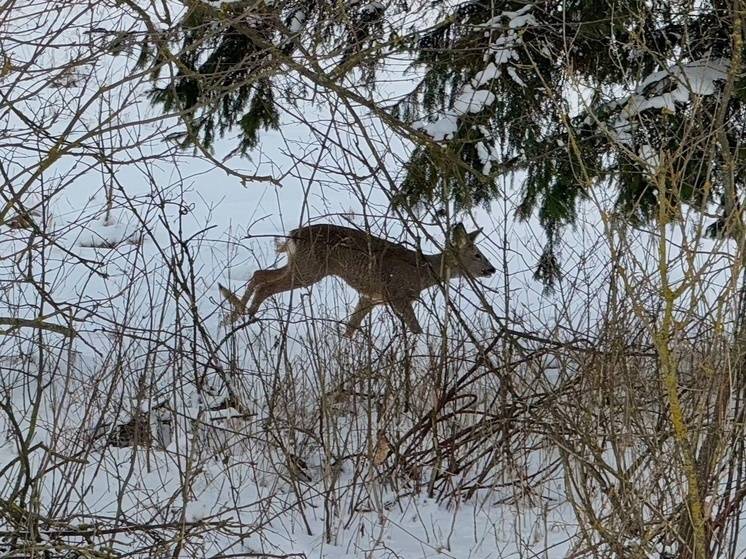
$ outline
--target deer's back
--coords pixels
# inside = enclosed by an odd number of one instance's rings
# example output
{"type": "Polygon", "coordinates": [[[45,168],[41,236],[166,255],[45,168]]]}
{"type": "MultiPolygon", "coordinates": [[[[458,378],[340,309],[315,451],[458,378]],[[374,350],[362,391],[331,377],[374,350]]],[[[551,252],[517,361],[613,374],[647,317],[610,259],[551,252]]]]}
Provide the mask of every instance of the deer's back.
{"type": "Polygon", "coordinates": [[[356,229],[326,224],[317,224],[291,231],[290,235],[292,258],[295,266],[302,268],[315,268],[321,270],[324,275],[335,275],[340,277],[359,292],[378,297],[388,297],[396,292],[419,293],[421,280],[425,263],[419,254],[399,244],[377,237],[356,229]]]}

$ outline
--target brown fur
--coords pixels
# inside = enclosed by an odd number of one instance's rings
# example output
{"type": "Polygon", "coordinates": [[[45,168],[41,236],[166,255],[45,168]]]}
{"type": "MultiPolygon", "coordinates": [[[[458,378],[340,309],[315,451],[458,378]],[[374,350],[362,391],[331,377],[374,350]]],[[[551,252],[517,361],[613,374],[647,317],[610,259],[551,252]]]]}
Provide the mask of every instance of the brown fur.
{"type": "Polygon", "coordinates": [[[467,273],[479,277],[488,277],[496,271],[473,242],[480,230],[467,234],[461,223],[453,227],[453,241],[447,250],[439,254],[425,255],[399,244],[373,236],[360,230],[329,224],[316,224],[291,231],[286,240],[278,245],[277,251],[288,253],[288,263],[280,269],[257,270],[247,285],[245,295],[240,299],[224,286],[219,286],[220,293],[231,305],[230,320],[234,320],[247,313],[252,319],[263,301],[272,295],[297,288],[310,286],[330,275],[338,276],[360,294],[360,299],[348,322],[346,334],[351,336],[372,308],[378,304],[389,304],[415,334],[423,331],[411,306],[423,290],[445,281],[446,267],[450,272],[450,279],[467,273]],[[246,305],[253,294],[253,299],[247,311],[246,305]]]}

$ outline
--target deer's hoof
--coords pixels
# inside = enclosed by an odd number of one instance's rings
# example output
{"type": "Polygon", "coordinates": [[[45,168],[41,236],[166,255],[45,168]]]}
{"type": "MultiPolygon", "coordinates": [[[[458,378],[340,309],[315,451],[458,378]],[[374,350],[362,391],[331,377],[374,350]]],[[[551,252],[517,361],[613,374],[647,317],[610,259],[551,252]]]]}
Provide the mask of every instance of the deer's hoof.
{"type": "Polygon", "coordinates": [[[347,338],[349,339],[353,338],[359,327],[349,324],[347,324],[343,335],[347,338]]]}

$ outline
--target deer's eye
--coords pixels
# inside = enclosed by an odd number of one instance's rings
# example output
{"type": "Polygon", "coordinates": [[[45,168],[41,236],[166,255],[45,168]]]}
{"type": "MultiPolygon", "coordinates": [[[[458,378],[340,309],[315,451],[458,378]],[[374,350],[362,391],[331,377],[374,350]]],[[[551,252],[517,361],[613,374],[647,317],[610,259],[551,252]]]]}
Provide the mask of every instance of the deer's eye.
{"type": "Polygon", "coordinates": [[[476,255],[475,253],[475,259],[480,260],[482,258],[481,254],[477,253],[476,255]]]}

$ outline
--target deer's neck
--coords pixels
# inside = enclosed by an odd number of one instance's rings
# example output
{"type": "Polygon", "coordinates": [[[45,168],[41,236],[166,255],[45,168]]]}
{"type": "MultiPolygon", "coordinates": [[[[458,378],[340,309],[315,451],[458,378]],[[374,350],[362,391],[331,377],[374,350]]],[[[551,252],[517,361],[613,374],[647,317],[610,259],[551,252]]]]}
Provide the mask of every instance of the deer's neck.
{"type": "Polygon", "coordinates": [[[461,276],[460,268],[457,265],[454,257],[446,251],[445,252],[425,256],[428,274],[425,279],[423,288],[430,287],[461,276]]]}

